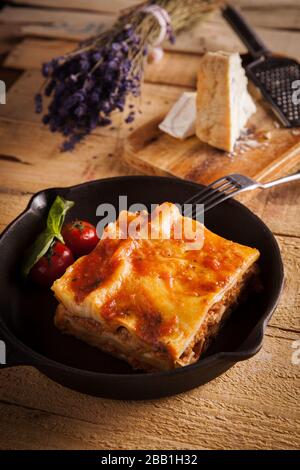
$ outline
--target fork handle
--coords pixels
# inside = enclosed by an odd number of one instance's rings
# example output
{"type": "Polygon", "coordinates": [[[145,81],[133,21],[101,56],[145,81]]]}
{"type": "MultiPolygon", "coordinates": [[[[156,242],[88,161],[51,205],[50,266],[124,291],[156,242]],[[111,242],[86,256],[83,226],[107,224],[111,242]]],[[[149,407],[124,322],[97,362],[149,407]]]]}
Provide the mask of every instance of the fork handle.
{"type": "Polygon", "coordinates": [[[298,172],[275,180],[270,182],[259,184],[259,188],[260,187],[264,189],[268,188],[285,183],[300,179],[300,171],[298,171],[298,172]]]}
{"type": "Polygon", "coordinates": [[[244,18],[240,12],[231,5],[225,5],[222,11],[223,16],[227,21],[240,38],[247,48],[249,52],[254,59],[258,59],[270,53],[269,51],[262,41],[256,33],[244,18]]]}

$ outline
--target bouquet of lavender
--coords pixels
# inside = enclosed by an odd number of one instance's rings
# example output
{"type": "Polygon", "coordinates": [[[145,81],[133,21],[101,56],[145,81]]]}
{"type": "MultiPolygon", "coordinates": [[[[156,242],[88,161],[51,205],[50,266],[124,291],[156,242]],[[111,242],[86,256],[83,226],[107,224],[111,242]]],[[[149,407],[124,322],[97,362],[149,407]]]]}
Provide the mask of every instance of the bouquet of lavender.
{"type": "MultiPolygon", "coordinates": [[[[72,52],[64,56],[58,57],[43,65],[42,72],[46,79],[43,87],[43,91],[35,96],[36,112],[43,113],[43,100],[42,93],[46,96],[51,98],[47,113],[43,115],[43,123],[49,125],[51,132],[60,131],[66,138],[62,146],[63,151],[72,150],[76,144],[98,126],[106,126],[111,124],[111,115],[115,110],[124,111],[126,101],[129,96],[139,96],[143,75],[145,59],[151,47],[160,44],[165,38],[174,43],[177,32],[204,18],[220,2],[216,0],[157,0],[145,2],[124,12],[112,28],[96,37],[90,39],[81,44],[72,52]]],[[[135,115],[134,105],[129,103],[129,109],[124,119],[127,123],[133,122],[135,115]]]]}

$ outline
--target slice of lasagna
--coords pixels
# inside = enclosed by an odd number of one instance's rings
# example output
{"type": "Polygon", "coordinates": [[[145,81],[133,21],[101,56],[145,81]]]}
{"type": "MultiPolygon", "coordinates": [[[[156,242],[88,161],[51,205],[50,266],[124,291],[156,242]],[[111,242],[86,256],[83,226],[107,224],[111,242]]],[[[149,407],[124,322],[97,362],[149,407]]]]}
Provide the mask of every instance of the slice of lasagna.
{"type": "Polygon", "coordinates": [[[215,336],[224,320],[236,304],[242,291],[255,270],[255,263],[259,256],[258,250],[225,239],[211,232],[198,222],[190,219],[191,225],[183,224],[187,221],[173,204],[166,203],[157,207],[154,214],[122,212],[117,222],[108,225],[96,248],[88,255],[78,259],[52,287],[59,304],[55,317],[55,324],[62,331],[129,362],[133,367],[148,370],[166,370],[194,363],[206,349],[211,339],[215,336]],[[121,222],[125,215],[136,230],[133,235],[121,222]],[[180,239],[175,235],[179,223],[186,227],[180,239]],[[197,248],[191,243],[197,241],[197,248]]]}

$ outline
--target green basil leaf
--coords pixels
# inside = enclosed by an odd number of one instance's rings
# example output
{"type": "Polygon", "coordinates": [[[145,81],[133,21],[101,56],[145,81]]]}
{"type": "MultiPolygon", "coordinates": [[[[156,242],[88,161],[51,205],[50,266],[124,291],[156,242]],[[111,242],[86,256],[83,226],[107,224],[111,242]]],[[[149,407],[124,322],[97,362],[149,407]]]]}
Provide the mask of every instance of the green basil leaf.
{"type": "Polygon", "coordinates": [[[50,209],[48,214],[46,227],[38,236],[26,253],[22,268],[22,272],[25,277],[28,275],[31,269],[37,262],[40,258],[46,254],[52,243],[55,238],[64,243],[61,231],[67,211],[74,205],[74,201],[69,201],[59,196],[57,196],[50,209]]]}
{"type": "Polygon", "coordinates": [[[67,211],[74,205],[75,202],[66,200],[59,196],[57,196],[55,200],[50,209],[47,220],[47,229],[58,239],[63,243],[64,243],[63,239],[61,235],[61,231],[67,211]]]}
{"type": "Polygon", "coordinates": [[[54,235],[46,229],[42,232],[40,234],[35,241],[31,246],[27,252],[25,258],[22,268],[22,272],[25,277],[28,275],[31,269],[37,262],[40,258],[46,254],[52,243],[54,239],[54,235]]]}

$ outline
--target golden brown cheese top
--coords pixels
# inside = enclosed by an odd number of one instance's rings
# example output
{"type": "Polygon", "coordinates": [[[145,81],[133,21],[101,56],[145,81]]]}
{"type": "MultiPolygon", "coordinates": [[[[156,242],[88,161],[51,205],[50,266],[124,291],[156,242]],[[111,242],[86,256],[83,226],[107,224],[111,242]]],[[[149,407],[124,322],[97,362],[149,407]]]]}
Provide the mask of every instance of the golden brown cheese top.
{"type": "Polygon", "coordinates": [[[56,295],[69,311],[82,314],[103,321],[110,327],[125,326],[147,343],[158,349],[164,347],[177,357],[184,351],[187,343],[198,330],[208,310],[212,304],[220,300],[222,296],[259,256],[258,250],[229,241],[216,235],[204,228],[204,246],[199,250],[187,250],[186,239],[132,239],[120,240],[102,239],[91,254],[79,259],[53,287],[56,295]]]}

